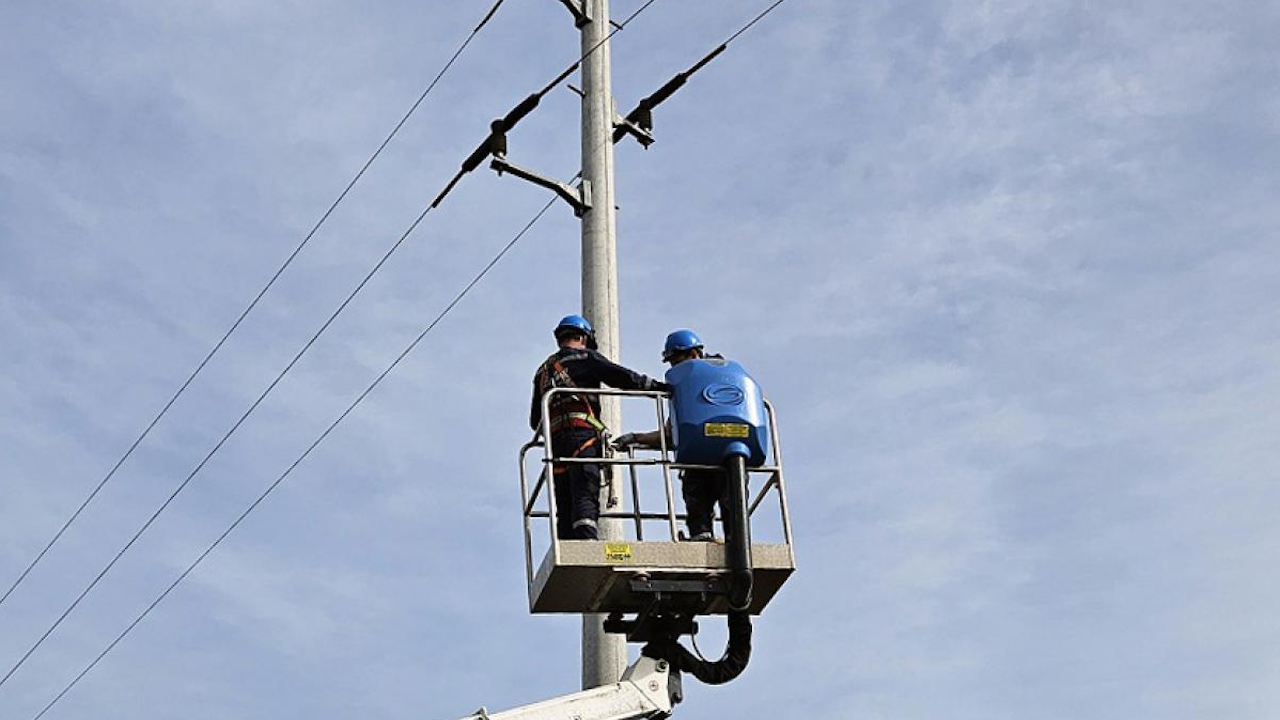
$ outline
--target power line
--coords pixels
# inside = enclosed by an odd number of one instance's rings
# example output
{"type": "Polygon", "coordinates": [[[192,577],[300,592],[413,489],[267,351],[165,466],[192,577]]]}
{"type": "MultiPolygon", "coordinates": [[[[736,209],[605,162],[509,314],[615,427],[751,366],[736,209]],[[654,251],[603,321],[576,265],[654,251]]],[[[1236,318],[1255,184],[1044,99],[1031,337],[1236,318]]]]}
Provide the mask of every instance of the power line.
{"type": "Polygon", "coordinates": [[[140,434],[38,554],[26,567],[0,598],[0,606],[15,591],[111,479],[190,385],[309,242],[410,118],[484,26],[488,23],[504,0],[498,0],[470,33],[386,137],[267,282],[140,434]]]}
{"type": "Polygon", "coordinates": [[[730,36],[722,45],[727,45],[731,43],[771,13],[786,0],[777,0],[761,12],[745,25],[730,36]]]}
{"type": "Polygon", "coordinates": [[[169,506],[292,369],[389,259],[423,220],[432,207],[428,206],[386,252],[310,338],[217,442],[213,447],[115,555],[41,636],[0,679],[0,686],[4,685],[9,679],[56,629],[169,506]]]}
{"type": "Polygon", "coordinates": [[[620,23],[616,23],[606,36],[585,51],[580,57],[541,89],[525,98],[503,117],[492,122],[490,133],[471,154],[463,162],[461,167],[432,203],[431,208],[439,205],[452,190],[462,177],[477,168],[482,161],[492,153],[505,153],[505,133],[509,131],[522,119],[536,108],[543,97],[562,82],[581,66],[582,62],[653,4],[657,0],[648,0],[620,23]]]}
{"type": "Polygon", "coordinates": [[[669,98],[687,82],[690,77],[728,49],[730,44],[782,4],[786,0],[777,0],[769,6],[685,71],[678,73],[652,94],[644,98],[621,121],[616,122],[612,136],[615,143],[630,133],[646,150],[655,140],[653,133],[653,109],[669,98]]]}
{"type": "Polygon", "coordinates": [[[269,485],[197,558],[66,686],[32,719],[39,720],[139,624],[255,509],[326,439],[329,435],[422,341],[519,241],[541,218],[555,202],[554,198],[544,205],[531,219],[456,296],[437,316],[363,391],[274,482],[269,485]]]}
{"type": "MultiPolygon", "coordinates": [[[[440,204],[443,194],[425,208],[311,337],[169,496],[160,505],[126,543],[39,638],[0,679],[1,688],[13,675],[74,610],[169,506],[292,369],[398,249],[429,213],[440,204]]],[[[649,0],[609,34],[618,32],[656,0],[649,0]]],[[[604,42],[600,42],[586,51],[570,68],[577,67],[586,56],[596,51],[604,42]]],[[[567,77],[568,70],[543,89],[543,94],[567,77]]],[[[446,187],[446,192],[456,184],[459,176],[455,176],[446,187]]]]}

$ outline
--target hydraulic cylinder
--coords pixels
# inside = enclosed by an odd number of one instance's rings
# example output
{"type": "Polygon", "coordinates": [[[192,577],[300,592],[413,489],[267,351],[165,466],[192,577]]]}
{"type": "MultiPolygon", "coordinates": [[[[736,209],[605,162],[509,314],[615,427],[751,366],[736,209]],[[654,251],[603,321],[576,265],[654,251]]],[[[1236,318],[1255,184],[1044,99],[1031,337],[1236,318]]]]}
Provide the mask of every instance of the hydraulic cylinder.
{"type": "Polygon", "coordinates": [[[731,577],[728,598],[732,610],[745,610],[750,606],[753,582],[750,528],[748,512],[747,467],[745,458],[740,455],[732,455],[725,460],[728,506],[724,520],[726,533],[726,553],[731,577]]]}

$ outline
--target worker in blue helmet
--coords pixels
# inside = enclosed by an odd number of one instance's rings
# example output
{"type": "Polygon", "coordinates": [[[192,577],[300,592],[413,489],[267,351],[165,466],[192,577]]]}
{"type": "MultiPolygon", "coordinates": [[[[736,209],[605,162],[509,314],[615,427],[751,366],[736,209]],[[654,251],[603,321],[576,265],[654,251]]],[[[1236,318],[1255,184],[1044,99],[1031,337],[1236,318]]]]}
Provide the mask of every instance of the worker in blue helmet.
{"type": "MultiPolygon", "coordinates": [[[[687,519],[688,539],[694,541],[714,541],[713,523],[715,502],[719,501],[723,518],[729,506],[725,472],[718,470],[682,470],[680,476],[687,519]]],[[[661,358],[673,367],[687,361],[708,357],[701,339],[697,333],[689,329],[678,329],[667,335],[661,358]]],[[[624,434],[614,442],[614,447],[623,450],[633,447],[660,448],[661,440],[658,430],[648,432],[624,434]]],[[[668,444],[673,443],[669,418],[665,431],[668,444]]]]}
{"type": "Polygon", "coordinates": [[[674,366],[685,360],[704,357],[704,345],[697,333],[689,329],[680,329],[672,332],[666,338],[662,355],[662,360],[674,366]]]}
{"type": "MultiPolygon", "coordinates": [[[[551,397],[546,423],[542,415],[542,401],[545,394],[554,388],[573,388],[594,389],[603,385],[626,390],[668,390],[665,384],[614,363],[598,352],[593,328],[586,319],[578,315],[568,315],[557,324],[553,333],[559,348],[541,364],[534,376],[530,415],[530,427],[537,432],[550,432],[554,457],[601,457],[606,429],[600,418],[599,395],[558,393],[551,397]]],[[[597,540],[601,482],[601,465],[586,463],[553,463],[553,483],[557,512],[557,538],[597,540]]]]}

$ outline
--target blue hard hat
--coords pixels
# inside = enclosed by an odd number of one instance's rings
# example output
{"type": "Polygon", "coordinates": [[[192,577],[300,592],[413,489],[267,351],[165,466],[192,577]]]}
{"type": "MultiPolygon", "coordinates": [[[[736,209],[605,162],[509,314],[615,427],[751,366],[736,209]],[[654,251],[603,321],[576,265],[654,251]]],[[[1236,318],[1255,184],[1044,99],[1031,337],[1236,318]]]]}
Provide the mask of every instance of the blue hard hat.
{"type": "Polygon", "coordinates": [[[558,338],[566,332],[571,332],[584,334],[590,338],[594,336],[594,331],[592,325],[582,316],[575,314],[571,314],[566,316],[560,320],[555,329],[553,334],[558,338]]]}
{"type": "Polygon", "coordinates": [[[663,361],[667,361],[675,354],[694,349],[700,349],[704,347],[702,340],[692,329],[679,329],[669,334],[666,339],[662,356],[663,361]]]}

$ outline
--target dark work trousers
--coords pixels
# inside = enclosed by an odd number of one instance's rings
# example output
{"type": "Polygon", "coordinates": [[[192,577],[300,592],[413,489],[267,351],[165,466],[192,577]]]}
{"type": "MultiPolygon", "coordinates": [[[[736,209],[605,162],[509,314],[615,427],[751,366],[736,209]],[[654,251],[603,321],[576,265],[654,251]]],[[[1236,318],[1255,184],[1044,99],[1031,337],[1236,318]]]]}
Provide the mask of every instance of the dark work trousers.
{"type": "Polygon", "coordinates": [[[722,520],[726,517],[729,505],[727,491],[726,472],[717,470],[684,470],[681,475],[683,496],[687,517],[686,523],[690,537],[705,533],[713,533],[713,519],[715,504],[719,501],[722,520]]]}
{"type": "MultiPolygon", "coordinates": [[[[596,540],[598,536],[597,527],[600,506],[601,466],[594,464],[566,463],[555,465],[553,486],[555,495],[557,522],[557,538],[564,539],[596,540]]],[[[602,449],[597,433],[589,428],[570,427],[554,433],[552,437],[552,449],[555,457],[601,457],[602,449]]]]}

